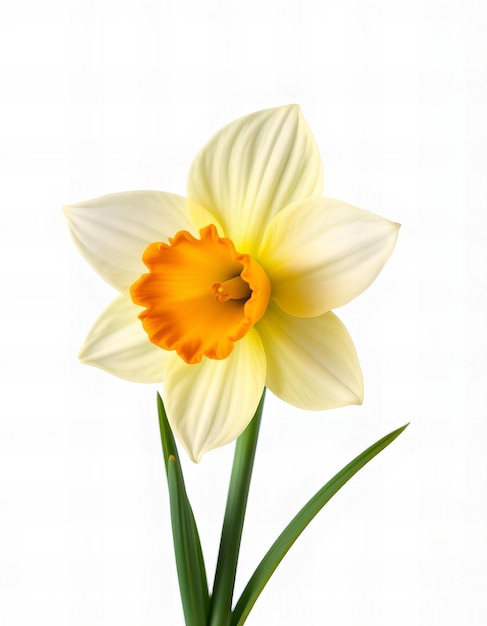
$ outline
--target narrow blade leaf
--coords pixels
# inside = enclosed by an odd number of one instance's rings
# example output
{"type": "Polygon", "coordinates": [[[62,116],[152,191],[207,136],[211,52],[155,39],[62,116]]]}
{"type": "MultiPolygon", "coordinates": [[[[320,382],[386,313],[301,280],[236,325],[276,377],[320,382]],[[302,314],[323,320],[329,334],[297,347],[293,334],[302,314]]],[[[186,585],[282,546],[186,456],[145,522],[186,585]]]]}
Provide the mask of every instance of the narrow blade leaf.
{"type": "Polygon", "coordinates": [[[253,606],[272,574],[288,551],[305,528],[329,500],[338,492],[341,487],[372,459],[400,435],[408,425],[408,423],[378,441],[348,464],[317,492],[299,512],[284,530],[268,551],[253,574],[234,609],[232,616],[231,626],[241,626],[245,621],[253,606]]]}
{"type": "Polygon", "coordinates": [[[173,536],[179,583],[185,618],[187,626],[205,626],[209,609],[209,594],[205,566],[198,531],[190,503],[188,499],[176,444],[166,414],[162,399],[158,393],[158,411],[162,445],[169,490],[173,536]]]}
{"type": "Polygon", "coordinates": [[[163,401],[159,393],[157,393],[157,399],[159,423],[160,429],[162,446],[166,472],[168,471],[168,464],[170,455],[174,456],[177,461],[179,461],[179,457],[177,448],[173,434],[168,421],[163,401]]]}

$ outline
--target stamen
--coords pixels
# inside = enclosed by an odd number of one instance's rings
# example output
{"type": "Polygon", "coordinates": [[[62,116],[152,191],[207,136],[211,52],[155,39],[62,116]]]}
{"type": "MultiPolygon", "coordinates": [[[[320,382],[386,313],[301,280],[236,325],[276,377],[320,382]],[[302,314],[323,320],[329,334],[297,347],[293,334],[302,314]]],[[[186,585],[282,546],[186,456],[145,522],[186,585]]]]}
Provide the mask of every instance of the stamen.
{"type": "Polygon", "coordinates": [[[230,299],[235,300],[248,299],[252,293],[249,284],[242,279],[240,275],[226,281],[212,285],[212,290],[216,298],[220,302],[225,302],[230,299]]]}

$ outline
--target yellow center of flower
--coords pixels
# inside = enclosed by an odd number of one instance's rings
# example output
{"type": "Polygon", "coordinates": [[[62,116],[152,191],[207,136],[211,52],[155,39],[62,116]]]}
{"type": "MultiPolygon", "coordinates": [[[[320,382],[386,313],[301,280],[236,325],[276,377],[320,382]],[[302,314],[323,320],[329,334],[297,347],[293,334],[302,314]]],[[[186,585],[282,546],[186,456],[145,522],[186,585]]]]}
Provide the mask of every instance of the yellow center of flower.
{"type": "Polygon", "coordinates": [[[130,292],[133,302],[146,308],[139,316],[151,342],[167,350],[174,350],[188,363],[199,363],[203,356],[215,359],[224,359],[232,352],[234,342],[242,338],[265,313],[270,295],[271,287],[269,279],[262,267],[248,255],[237,252],[231,240],[218,236],[215,226],[210,225],[200,230],[200,240],[185,231],[179,231],[168,243],[154,243],[149,245],[142,258],[150,273],[142,275],[131,287],[130,292]]]}

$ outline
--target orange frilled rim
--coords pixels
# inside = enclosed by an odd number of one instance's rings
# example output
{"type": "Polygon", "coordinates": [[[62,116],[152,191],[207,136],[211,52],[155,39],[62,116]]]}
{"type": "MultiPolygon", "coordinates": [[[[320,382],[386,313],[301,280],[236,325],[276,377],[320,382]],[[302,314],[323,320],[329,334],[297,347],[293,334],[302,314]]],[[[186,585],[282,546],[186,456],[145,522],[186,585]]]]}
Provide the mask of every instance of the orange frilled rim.
{"type": "Polygon", "coordinates": [[[199,363],[204,356],[214,359],[224,359],[229,356],[233,349],[234,342],[242,338],[265,313],[271,293],[271,284],[263,268],[248,255],[237,252],[231,240],[227,238],[220,238],[214,225],[209,225],[200,230],[200,240],[182,230],[169,240],[169,244],[159,242],[150,244],[141,258],[150,272],[141,276],[131,287],[130,292],[133,302],[146,308],[139,316],[151,342],[166,350],[174,350],[189,364],[199,363]]]}

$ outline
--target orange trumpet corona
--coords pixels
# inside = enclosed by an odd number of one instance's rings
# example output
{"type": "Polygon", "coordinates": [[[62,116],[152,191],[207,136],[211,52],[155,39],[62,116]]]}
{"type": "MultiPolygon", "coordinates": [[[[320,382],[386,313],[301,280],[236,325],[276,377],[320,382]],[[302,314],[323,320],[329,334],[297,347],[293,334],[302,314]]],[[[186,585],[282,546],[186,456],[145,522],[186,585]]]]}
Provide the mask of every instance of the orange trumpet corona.
{"type": "Polygon", "coordinates": [[[144,252],[143,261],[150,272],[141,276],[131,287],[130,292],[133,302],[146,308],[139,316],[151,342],[166,350],[175,350],[188,364],[199,363],[204,356],[214,359],[225,359],[232,351],[234,342],[242,338],[266,311],[271,291],[269,278],[261,266],[248,255],[237,252],[232,241],[227,238],[220,238],[213,224],[200,230],[200,240],[185,231],[180,231],[166,243],[151,243],[144,252]]]}

